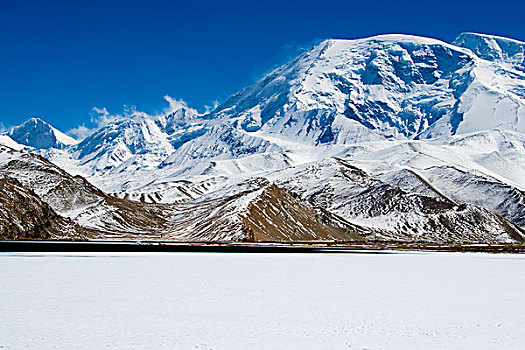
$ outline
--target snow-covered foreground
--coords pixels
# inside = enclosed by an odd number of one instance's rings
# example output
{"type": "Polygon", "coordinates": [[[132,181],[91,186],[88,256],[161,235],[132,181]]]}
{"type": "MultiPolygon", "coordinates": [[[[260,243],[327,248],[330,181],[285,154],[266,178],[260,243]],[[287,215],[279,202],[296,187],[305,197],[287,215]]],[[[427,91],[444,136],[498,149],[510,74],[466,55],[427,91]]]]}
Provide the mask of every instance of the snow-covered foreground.
{"type": "Polygon", "coordinates": [[[270,349],[329,349],[348,348],[366,349],[521,348],[525,339],[523,328],[525,321],[524,276],[525,256],[445,253],[275,254],[95,254],[5,254],[0,254],[2,281],[0,285],[0,348],[94,348],[247,349],[251,348],[270,349]]]}

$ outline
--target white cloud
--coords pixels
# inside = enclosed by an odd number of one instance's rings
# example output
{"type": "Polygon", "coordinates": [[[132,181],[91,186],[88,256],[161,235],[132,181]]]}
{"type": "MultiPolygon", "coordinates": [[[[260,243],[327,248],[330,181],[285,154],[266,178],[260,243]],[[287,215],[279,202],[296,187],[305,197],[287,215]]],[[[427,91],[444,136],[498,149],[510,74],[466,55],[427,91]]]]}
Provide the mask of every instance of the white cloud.
{"type": "Polygon", "coordinates": [[[93,132],[97,130],[97,128],[92,128],[94,129],[87,128],[84,124],[72,129],[71,129],[66,132],[68,135],[72,136],[78,140],[82,140],[93,133],[93,132]]]}
{"type": "Polygon", "coordinates": [[[218,100],[214,100],[212,104],[212,106],[207,105],[203,106],[205,107],[205,113],[208,113],[212,111],[218,107],[219,106],[219,102],[218,100]]]}
{"type": "MultiPolygon", "coordinates": [[[[95,124],[96,128],[94,129],[99,129],[111,123],[125,118],[123,115],[118,114],[114,115],[110,114],[106,107],[101,108],[95,107],[93,107],[92,110],[93,112],[91,118],[91,122],[95,124]]],[[[126,109],[126,106],[124,106],[124,109],[126,109]]]]}
{"type": "Polygon", "coordinates": [[[198,114],[197,110],[196,110],[192,108],[188,107],[187,103],[182,99],[178,99],[178,100],[167,95],[165,95],[164,98],[168,103],[169,107],[165,109],[162,113],[162,114],[166,115],[181,109],[184,108],[190,110],[196,114],[198,114]]]}
{"type": "Polygon", "coordinates": [[[92,110],[100,114],[104,115],[108,115],[109,113],[106,107],[101,108],[95,107],[93,107],[92,110]]]}
{"type": "Polygon", "coordinates": [[[65,133],[74,137],[79,140],[81,140],[89,136],[101,128],[124,117],[120,115],[111,115],[108,110],[104,106],[103,108],[93,107],[90,121],[96,125],[92,128],[86,127],[85,124],[80,125],[77,127],[69,130],[65,133]]]}
{"type": "Polygon", "coordinates": [[[170,111],[174,111],[178,110],[182,108],[188,108],[186,102],[182,100],[183,99],[178,100],[167,95],[165,95],[164,98],[169,104],[169,107],[170,111]]]}
{"type": "MultiPolygon", "coordinates": [[[[85,138],[100,129],[110,124],[124,119],[143,118],[155,118],[160,116],[169,114],[178,110],[185,108],[190,110],[197,114],[197,111],[188,107],[186,102],[181,99],[176,99],[167,95],[163,98],[168,102],[169,106],[162,111],[160,115],[150,115],[144,112],[138,111],[135,106],[130,106],[124,105],[121,114],[111,114],[106,107],[98,108],[100,107],[93,107],[90,121],[94,124],[93,128],[86,127],[85,124],[79,126],[68,131],[66,133],[80,140],[85,138]]],[[[215,101],[214,105],[219,103],[215,101]]]]}

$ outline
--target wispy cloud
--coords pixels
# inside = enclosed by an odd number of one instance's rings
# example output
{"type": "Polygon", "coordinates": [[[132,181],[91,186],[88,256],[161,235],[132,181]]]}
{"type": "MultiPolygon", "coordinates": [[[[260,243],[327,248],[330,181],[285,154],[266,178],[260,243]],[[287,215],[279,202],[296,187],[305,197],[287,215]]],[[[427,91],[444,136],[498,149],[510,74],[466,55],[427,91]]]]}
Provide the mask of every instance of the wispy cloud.
{"type": "Polygon", "coordinates": [[[211,106],[207,105],[204,106],[205,110],[205,113],[208,113],[212,111],[218,107],[219,105],[220,104],[218,100],[214,100],[211,106]]]}
{"type": "Polygon", "coordinates": [[[130,110],[130,107],[124,106],[124,115],[120,114],[112,114],[108,111],[106,107],[98,108],[100,107],[93,107],[92,109],[91,122],[96,125],[95,129],[99,129],[109,124],[125,118],[126,112],[130,110]]]}
{"type": "Polygon", "coordinates": [[[91,115],[90,122],[94,124],[94,126],[90,128],[84,124],[80,125],[75,128],[69,130],[65,133],[79,140],[81,140],[89,136],[96,131],[121,117],[120,115],[111,115],[105,107],[101,108],[97,107],[93,107],[91,115]]]}
{"type": "Polygon", "coordinates": [[[164,98],[168,103],[169,105],[170,106],[163,110],[162,114],[166,115],[181,109],[183,108],[191,110],[195,113],[197,114],[197,110],[196,110],[192,108],[188,107],[187,103],[182,99],[176,99],[165,94],[164,98]]]}
{"type": "Polygon", "coordinates": [[[93,133],[96,129],[92,129],[88,128],[83,124],[75,128],[68,130],[66,133],[71,136],[78,140],[82,140],[93,133]]]}
{"type": "Polygon", "coordinates": [[[88,127],[83,124],[75,128],[68,130],[66,133],[80,140],[81,140],[89,136],[98,130],[108,125],[125,119],[142,118],[155,118],[159,116],[169,114],[183,108],[189,109],[197,113],[197,111],[188,107],[187,103],[181,99],[176,99],[167,95],[163,97],[168,103],[169,106],[162,111],[160,115],[150,115],[144,112],[137,110],[136,106],[130,106],[124,105],[121,113],[113,114],[105,107],[93,107],[90,120],[94,127],[88,127]]]}
{"type": "MultiPolygon", "coordinates": [[[[120,114],[112,114],[108,111],[106,107],[98,108],[100,107],[93,107],[92,109],[90,121],[94,126],[92,127],[88,127],[84,124],[78,126],[78,127],[71,129],[66,132],[69,135],[74,137],[79,140],[81,140],[89,136],[98,130],[113,122],[124,119],[127,116],[120,114]]],[[[129,107],[124,106],[125,111],[129,110],[129,107]]]]}

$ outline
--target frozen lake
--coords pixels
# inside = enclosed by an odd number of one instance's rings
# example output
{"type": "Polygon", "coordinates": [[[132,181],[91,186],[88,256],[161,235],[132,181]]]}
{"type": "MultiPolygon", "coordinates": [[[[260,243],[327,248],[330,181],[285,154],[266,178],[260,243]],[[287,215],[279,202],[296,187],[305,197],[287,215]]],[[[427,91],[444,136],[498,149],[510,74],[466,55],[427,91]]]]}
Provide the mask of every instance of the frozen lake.
{"type": "Polygon", "coordinates": [[[1,253],[0,258],[0,348],[14,349],[23,348],[95,348],[240,349],[365,349],[522,348],[525,340],[525,256],[453,253],[256,254],[187,253],[157,254],[62,254],[25,254],[1,253]]]}

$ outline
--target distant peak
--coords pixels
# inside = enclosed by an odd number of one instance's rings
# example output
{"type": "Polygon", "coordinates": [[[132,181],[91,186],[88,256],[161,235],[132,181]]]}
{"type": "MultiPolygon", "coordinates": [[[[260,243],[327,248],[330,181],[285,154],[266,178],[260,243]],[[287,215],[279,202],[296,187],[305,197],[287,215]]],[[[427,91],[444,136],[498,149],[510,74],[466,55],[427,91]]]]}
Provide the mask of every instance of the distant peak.
{"type": "Polygon", "coordinates": [[[47,129],[50,133],[52,130],[52,126],[41,119],[37,117],[32,117],[20,125],[18,126],[13,127],[9,132],[11,134],[17,133],[18,131],[25,130],[29,130],[33,128],[37,128],[42,131],[47,129]]]}
{"type": "Polygon", "coordinates": [[[470,50],[479,57],[486,60],[509,63],[521,70],[525,70],[525,43],[514,39],[499,36],[469,32],[466,32],[459,35],[453,42],[454,45],[466,48],[470,50]]]}
{"type": "Polygon", "coordinates": [[[458,49],[456,46],[438,39],[414,35],[393,33],[391,34],[381,34],[363,38],[349,39],[337,38],[339,39],[328,39],[315,46],[318,48],[323,48],[327,46],[338,45],[343,45],[347,44],[350,45],[371,42],[380,42],[388,44],[413,44],[418,45],[441,46],[456,50],[458,49]]]}
{"type": "Polygon", "coordinates": [[[37,124],[50,125],[41,119],[37,117],[31,117],[31,118],[27,120],[27,121],[20,125],[21,126],[32,124],[37,124]]]}
{"type": "Polygon", "coordinates": [[[55,148],[62,148],[68,145],[75,144],[77,141],[59,131],[43,120],[37,117],[32,117],[21,125],[14,127],[9,130],[8,135],[15,141],[20,144],[40,149],[55,148]]]}
{"type": "Polygon", "coordinates": [[[379,34],[374,36],[359,38],[332,38],[326,39],[318,43],[313,47],[322,47],[328,45],[340,43],[354,43],[370,41],[410,41],[433,40],[433,39],[404,34],[379,34]]]}
{"type": "Polygon", "coordinates": [[[381,34],[362,39],[357,39],[360,40],[367,40],[390,41],[395,41],[397,42],[402,41],[400,42],[407,41],[419,41],[432,42],[439,41],[439,40],[426,37],[419,36],[408,34],[389,33],[391,34],[381,34]]]}
{"type": "Polygon", "coordinates": [[[513,42],[517,44],[525,45],[525,42],[524,42],[514,39],[506,37],[488,34],[472,32],[462,32],[454,41],[454,43],[458,41],[460,41],[466,38],[468,38],[475,39],[473,38],[489,40],[502,41],[513,42]]]}

